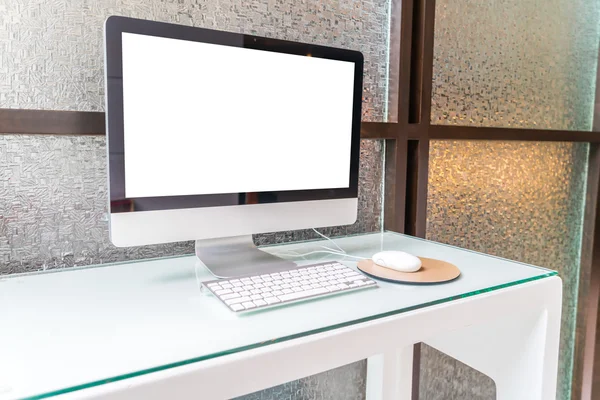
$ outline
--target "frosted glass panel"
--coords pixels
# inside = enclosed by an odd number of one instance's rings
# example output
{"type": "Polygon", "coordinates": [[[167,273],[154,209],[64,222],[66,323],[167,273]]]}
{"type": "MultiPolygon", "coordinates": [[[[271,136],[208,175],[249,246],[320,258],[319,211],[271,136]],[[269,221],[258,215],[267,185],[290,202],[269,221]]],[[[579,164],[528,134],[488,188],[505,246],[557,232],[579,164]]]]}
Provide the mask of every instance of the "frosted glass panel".
{"type": "MultiPolygon", "coordinates": [[[[558,270],[564,282],[562,334],[561,341],[558,399],[567,399],[570,392],[570,384],[577,303],[579,261],[588,151],[588,144],[524,142],[432,141],[430,151],[427,229],[427,238],[433,240],[558,270]]],[[[439,363],[425,362],[432,368],[422,368],[424,398],[431,398],[431,384],[444,369],[446,375],[455,367],[439,358],[439,363]]],[[[481,387],[482,392],[489,391],[488,381],[472,374],[470,384],[481,387]]],[[[427,351],[428,357],[439,357],[431,351],[427,351]]]]}
{"type": "Polygon", "coordinates": [[[462,0],[438,0],[436,4],[435,38],[431,122],[435,124],[445,124],[552,129],[591,130],[598,52],[600,2],[580,0],[516,0],[494,1],[462,0]]]}
{"type": "Polygon", "coordinates": [[[385,112],[384,102],[387,96],[387,75],[389,6],[387,0],[316,1],[224,0],[96,0],[92,1],[72,0],[11,0],[0,2],[0,108],[21,108],[95,111],[104,109],[102,26],[105,18],[113,14],[305,42],[359,50],[365,55],[364,101],[363,119],[382,122],[385,112]]]}

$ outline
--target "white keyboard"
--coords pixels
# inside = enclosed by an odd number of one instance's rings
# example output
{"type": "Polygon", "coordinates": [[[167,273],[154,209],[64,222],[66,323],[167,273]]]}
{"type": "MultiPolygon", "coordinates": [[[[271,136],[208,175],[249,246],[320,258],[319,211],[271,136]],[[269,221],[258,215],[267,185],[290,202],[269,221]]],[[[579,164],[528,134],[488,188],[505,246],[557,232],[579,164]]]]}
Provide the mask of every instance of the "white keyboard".
{"type": "Polygon", "coordinates": [[[364,275],[338,262],[327,262],[318,264],[302,266],[288,270],[267,274],[240,277],[233,279],[225,279],[203,282],[204,286],[208,289],[232,311],[241,312],[286,304],[305,300],[313,298],[373,287],[377,287],[377,283],[364,275]]]}

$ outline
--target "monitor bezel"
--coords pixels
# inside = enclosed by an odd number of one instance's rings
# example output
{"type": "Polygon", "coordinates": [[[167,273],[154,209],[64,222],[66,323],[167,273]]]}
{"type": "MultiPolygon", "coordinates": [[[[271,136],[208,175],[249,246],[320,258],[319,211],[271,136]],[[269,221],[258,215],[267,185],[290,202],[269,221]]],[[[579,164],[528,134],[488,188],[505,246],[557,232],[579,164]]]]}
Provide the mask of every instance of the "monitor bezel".
{"type": "MultiPolygon", "coordinates": [[[[360,133],[362,98],[363,68],[364,61],[362,53],[356,51],[243,34],[116,16],[110,16],[105,23],[105,69],[106,91],[106,117],[110,213],[117,213],[225,206],[354,198],[358,198],[358,184],[360,149],[360,133]],[[131,198],[125,197],[125,184],[122,55],[122,33],[129,33],[246,48],[282,53],[353,62],[355,66],[349,181],[349,187],[344,188],[280,191],[249,193],[235,193],[131,198]]],[[[327,160],[307,160],[307,162],[322,162],[326,169],[327,160]]]]}

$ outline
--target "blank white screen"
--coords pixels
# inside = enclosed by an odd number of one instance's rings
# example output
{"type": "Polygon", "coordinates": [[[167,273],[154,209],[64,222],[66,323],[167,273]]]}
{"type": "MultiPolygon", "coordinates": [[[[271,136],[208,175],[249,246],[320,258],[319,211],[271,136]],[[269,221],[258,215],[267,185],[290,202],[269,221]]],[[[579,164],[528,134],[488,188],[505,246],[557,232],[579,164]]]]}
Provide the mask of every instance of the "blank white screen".
{"type": "Polygon", "coordinates": [[[124,146],[125,150],[125,191],[128,198],[205,194],[339,188],[349,187],[354,71],[354,63],[134,34],[123,33],[124,146]]]}

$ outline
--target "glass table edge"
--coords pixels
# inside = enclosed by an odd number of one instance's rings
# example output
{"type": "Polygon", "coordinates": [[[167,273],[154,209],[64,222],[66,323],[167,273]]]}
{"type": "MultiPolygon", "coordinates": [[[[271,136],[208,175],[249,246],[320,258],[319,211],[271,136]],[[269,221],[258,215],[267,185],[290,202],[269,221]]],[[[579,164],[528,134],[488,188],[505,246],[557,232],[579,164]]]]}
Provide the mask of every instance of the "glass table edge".
{"type": "Polygon", "coordinates": [[[416,310],[453,301],[523,284],[558,275],[557,271],[547,270],[547,273],[482,289],[424,303],[396,310],[390,311],[332,325],[261,342],[247,345],[220,352],[192,358],[115,376],[86,383],[31,396],[20,398],[23,400],[35,400],[48,398],[100,386],[111,383],[133,378],[140,376],[188,365],[195,363],[245,351],[263,347],[333,330],[392,316],[416,310]]]}

